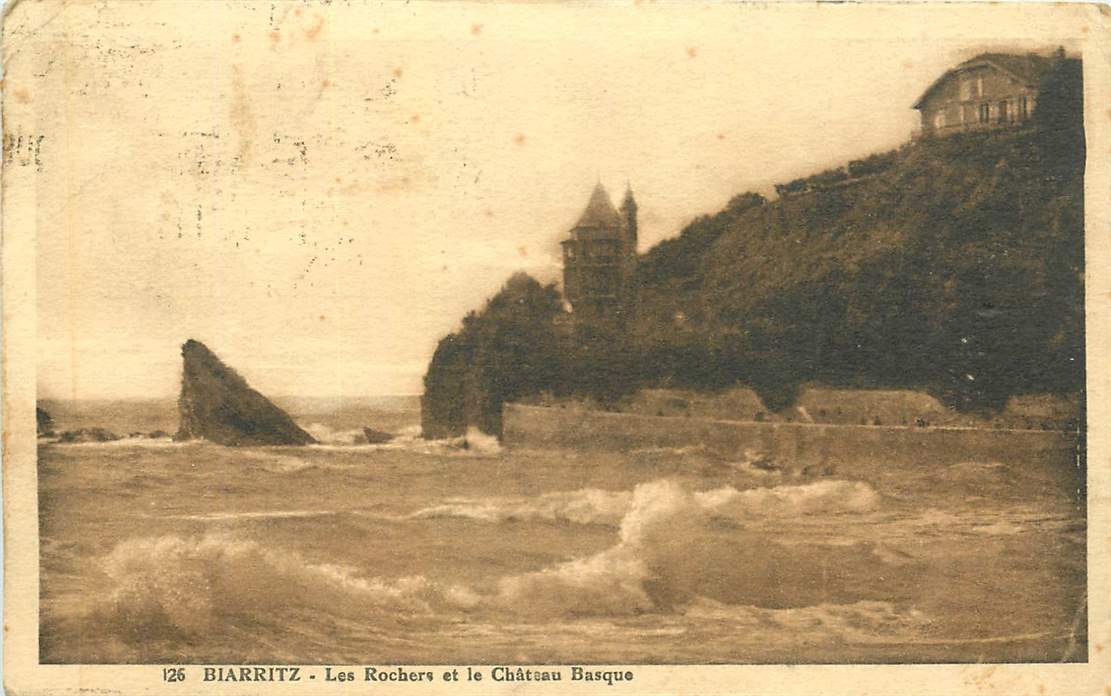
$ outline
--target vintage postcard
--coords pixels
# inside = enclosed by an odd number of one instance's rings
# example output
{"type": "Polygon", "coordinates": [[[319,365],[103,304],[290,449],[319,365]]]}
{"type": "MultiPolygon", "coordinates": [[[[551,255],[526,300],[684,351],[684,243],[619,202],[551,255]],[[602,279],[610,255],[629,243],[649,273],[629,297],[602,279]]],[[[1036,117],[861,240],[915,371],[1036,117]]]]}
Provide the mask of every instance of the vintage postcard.
{"type": "Polygon", "coordinates": [[[206,0],[102,2],[16,0],[3,19],[3,338],[5,685],[13,694],[222,693],[1007,694],[1111,694],[1109,595],[1108,347],[1111,48],[1107,7],[1077,4],[869,4],[390,2],[351,0],[206,0]]]}

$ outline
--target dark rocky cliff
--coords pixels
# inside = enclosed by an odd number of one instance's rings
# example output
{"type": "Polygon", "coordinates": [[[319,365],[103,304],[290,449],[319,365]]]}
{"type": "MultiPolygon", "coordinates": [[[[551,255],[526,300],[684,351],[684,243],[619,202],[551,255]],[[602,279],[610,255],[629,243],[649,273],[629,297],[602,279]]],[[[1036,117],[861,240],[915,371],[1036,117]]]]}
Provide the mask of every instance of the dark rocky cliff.
{"type": "Polygon", "coordinates": [[[226,446],[291,445],[314,444],[314,438],[302,429],[283,411],[261,394],[250,387],[245,380],[200,342],[190,339],[182,346],[183,366],[182,388],[179,398],[180,424],[175,440],[205,439],[226,446]]]}
{"type": "Polygon", "coordinates": [[[754,193],[737,195],[722,211],[699,218],[640,257],[636,279],[637,307],[621,334],[574,322],[571,334],[554,329],[552,319],[560,315],[557,296],[539,304],[523,301],[525,287],[540,288],[519,278],[441,343],[425,376],[424,431],[429,438],[457,433],[470,424],[499,435],[501,403],[534,394],[573,395],[611,404],[641,388],[663,386],[710,392],[747,384],[773,412],[792,405],[805,384],[848,389],[923,390],[959,412],[996,412],[1014,396],[1044,394],[1084,398],[1084,140],[1080,64],[1067,61],[1045,86],[1032,124],[920,141],[777,187],[781,197],[771,202],[754,193]]]}
{"type": "Polygon", "coordinates": [[[553,285],[543,286],[527,275],[518,273],[481,310],[464,318],[461,329],[440,341],[424,378],[425,391],[422,400],[422,433],[425,438],[437,439],[464,435],[468,426],[475,426],[487,433],[500,435],[502,403],[542,391],[558,381],[564,360],[553,321],[562,311],[559,294],[553,285]]]}

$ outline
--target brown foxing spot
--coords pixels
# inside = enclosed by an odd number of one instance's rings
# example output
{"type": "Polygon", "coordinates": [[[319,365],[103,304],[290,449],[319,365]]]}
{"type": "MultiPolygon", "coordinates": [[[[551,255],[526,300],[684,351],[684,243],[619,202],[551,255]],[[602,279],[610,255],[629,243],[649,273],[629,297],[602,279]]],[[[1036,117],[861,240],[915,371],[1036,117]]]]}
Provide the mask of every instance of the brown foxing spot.
{"type": "Polygon", "coordinates": [[[482,31],[482,24],[477,23],[471,26],[471,33],[476,36],[480,35],[482,31]]]}
{"type": "Polygon", "coordinates": [[[24,88],[16,88],[13,93],[17,101],[25,104],[31,102],[31,95],[29,91],[24,88]]]}
{"type": "Polygon", "coordinates": [[[484,212],[484,213],[486,217],[490,218],[494,217],[494,214],[492,210],[488,209],[487,208],[484,212]]]}
{"type": "Polygon", "coordinates": [[[695,58],[697,55],[697,48],[695,47],[691,47],[687,48],[687,55],[691,58],[695,58]]]}
{"type": "Polygon", "coordinates": [[[718,133],[717,135],[717,139],[720,140],[724,140],[726,136],[725,135],[724,133],[718,133]]]}
{"type": "Polygon", "coordinates": [[[526,136],[522,133],[518,133],[514,138],[514,142],[519,146],[524,144],[526,140],[526,136]]]}
{"type": "Polygon", "coordinates": [[[398,67],[393,70],[393,73],[394,77],[399,78],[401,77],[403,73],[403,69],[400,67],[398,67]]]}
{"type": "Polygon", "coordinates": [[[420,122],[420,115],[418,114],[413,114],[410,118],[410,122],[415,124],[420,122]]]}
{"type": "Polygon", "coordinates": [[[232,35],[232,40],[235,44],[236,43],[240,42],[241,38],[240,34],[236,33],[232,35]]]}
{"type": "Polygon", "coordinates": [[[306,36],[310,41],[314,41],[322,31],[325,21],[323,17],[318,16],[314,25],[305,31],[306,36]]]}
{"type": "Polygon", "coordinates": [[[269,34],[270,41],[275,44],[279,42],[281,37],[279,30],[272,30],[269,34]]]}
{"type": "Polygon", "coordinates": [[[322,86],[323,88],[327,88],[331,86],[332,84],[330,80],[326,78],[322,82],[322,86]]]}
{"type": "Polygon", "coordinates": [[[526,246],[519,246],[518,248],[518,252],[521,257],[527,257],[528,255],[528,251],[526,246]]]}

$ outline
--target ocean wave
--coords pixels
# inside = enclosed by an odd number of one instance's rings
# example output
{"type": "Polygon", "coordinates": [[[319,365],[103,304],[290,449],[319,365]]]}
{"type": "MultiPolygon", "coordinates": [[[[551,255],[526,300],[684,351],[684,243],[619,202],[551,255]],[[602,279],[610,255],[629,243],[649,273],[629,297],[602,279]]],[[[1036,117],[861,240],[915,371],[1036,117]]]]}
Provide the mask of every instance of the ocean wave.
{"type": "Polygon", "coordinates": [[[703,508],[717,515],[726,517],[779,516],[854,513],[871,512],[879,506],[881,496],[867,483],[832,479],[800,485],[791,485],[740,490],[730,487],[721,488],[694,495],[703,508]]]}
{"type": "MultiPolygon", "coordinates": [[[[671,478],[638,485],[631,493],[592,489],[543,495],[535,499],[464,501],[426,508],[406,517],[460,516],[498,521],[519,518],[617,525],[619,538],[611,548],[535,571],[502,576],[480,586],[449,585],[418,576],[396,579],[369,578],[348,567],[307,562],[301,555],[227,534],[211,533],[197,539],[173,536],[133,539],[118,545],[102,563],[112,587],[95,609],[96,620],[131,643],[155,636],[198,636],[223,626],[270,620],[281,623],[283,612],[295,610],[387,621],[416,616],[444,619],[476,612],[513,615],[514,620],[541,621],[551,618],[617,617],[656,612],[678,615],[707,603],[780,609],[785,596],[798,605],[849,603],[875,598],[860,595],[840,579],[848,575],[871,578],[867,570],[884,562],[868,545],[783,546],[755,520],[772,515],[781,531],[793,516],[866,511],[878,505],[878,496],[864,485],[841,481],[740,491],[728,487],[702,492],[671,478]]],[[[342,513],[331,511],[290,510],[207,514],[190,517],[204,520],[317,517],[342,513]]]]}
{"type": "Polygon", "coordinates": [[[403,451],[420,454],[455,457],[486,458],[497,456],[503,452],[500,442],[495,436],[488,435],[475,428],[469,428],[464,436],[432,440],[422,438],[420,426],[410,426],[400,430],[391,440],[383,443],[368,444],[363,441],[365,437],[361,431],[340,431],[332,434],[322,429],[317,429],[323,436],[317,438],[320,442],[306,446],[314,450],[351,452],[370,451],[403,451]]]}
{"type": "Polygon", "coordinates": [[[274,473],[289,473],[300,472],[305,470],[322,468],[320,464],[306,458],[287,454],[282,454],[267,450],[242,449],[238,454],[239,458],[258,462],[261,469],[274,473]]]}
{"type": "Polygon", "coordinates": [[[633,614],[653,610],[671,610],[702,598],[732,604],[774,604],[788,597],[805,605],[835,594],[849,599],[858,588],[837,585],[837,569],[850,567],[867,568],[884,563],[873,547],[861,544],[812,545],[804,549],[776,544],[774,535],[746,530],[744,525],[722,530],[722,520],[738,523],[773,514],[786,521],[793,515],[871,511],[879,504],[879,496],[868,485],[843,481],[824,481],[812,484],[740,491],[729,487],[697,493],[675,480],[665,479],[636,486],[620,526],[618,544],[590,557],[571,560],[539,571],[502,578],[495,603],[503,607],[528,607],[529,612],[558,615],[577,614],[633,614]]]}
{"type": "Polygon", "coordinates": [[[345,511],[327,510],[271,510],[267,511],[219,512],[190,514],[158,515],[158,519],[169,519],[210,522],[263,520],[274,519],[304,519],[325,518],[345,514],[345,511]]]}
{"type": "Polygon", "coordinates": [[[381,621],[393,612],[428,614],[447,609],[464,610],[478,603],[477,595],[464,588],[437,584],[419,576],[388,580],[361,578],[349,567],[310,563],[297,554],[214,533],[197,539],[167,536],[129,540],[116,546],[102,565],[114,588],[93,610],[93,617],[124,640],[146,640],[203,635],[226,624],[272,617],[280,622],[282,613],[292,607],[340,616],[374,615],[381,621]]]}
{"type": "Polygon", "coordinates": [[[969,460],[951,464],[947,468],[947,475],[952,476],[968,477],[993,476],[1001,476],[1011,473],[1011,468],[1007,463],[998,461],[983,461],[969,460]]]}
{"type": "Polygon", "coordinates": [[[625,514],[632,496],[628,491],[614,492],[591,488],[573,491],[547,493],[535,498],[488,498],[472,499],[462,498],[450,499],[440,504],[424,508],[409,515],[410,519],[421,519],[459,517],[489,522],[520,521],[566,521],[581,524],[605,524],[617,526],[625,514]]]}
{"type": "Polygon", "coordinates": [[[636,456],[676,456],[680,457],[693,454],[701,454],[708,451],[706,445],[698,444],[699,445],[678,446],[674,447],[654,446],[635,448],[629,451],[630,454],[636,456]]]}
{"type": "MultiPolygon", "coordinates": [[[[775,517],[826,514],[862,513],[874,510],[880,505],[880,495],[866,483],[838,480],[823,480],[807,484],[754,488],[740,490],[729,486],[691,494],[690,504],[693,509],[719,519],[748,520],[775,517]]],[[[458,517],[494,523],[513,521],[563,521],[581,524],[599,524],[619,527],[630,512],[635,494],[629,491],[609,491],[593,488],[548,493],[533,498],[517,497],[452,498],[409,514],[410,519],[458,517]]]]}
{"type": "Polygon", "coordinates": [[[844,604],[823,603],[809,606],[780,609],[769,609],[749,605],[737,606],[701,599],[692,603],[683,612],[684,616],[702,623],[711,622],[730,625],[730,633],[737,631],[767,633],[777,636],[789,636],[797,642],[827,639],[832,636],[840,640],[860,644],[886,643],[894,639],[906,642],[917,642],[932,622],[925,614],[912,608],[902,608],[891,602],[866,600],[844,604]]]}
{"type": "Polygon", "coordinates": [[[312,423],[304,429],[320,443],[343,445],[347,445],[366,444],[366,439],[365,434],[361,428],[346,430],[336,430],[322,423],[312,423]]]}

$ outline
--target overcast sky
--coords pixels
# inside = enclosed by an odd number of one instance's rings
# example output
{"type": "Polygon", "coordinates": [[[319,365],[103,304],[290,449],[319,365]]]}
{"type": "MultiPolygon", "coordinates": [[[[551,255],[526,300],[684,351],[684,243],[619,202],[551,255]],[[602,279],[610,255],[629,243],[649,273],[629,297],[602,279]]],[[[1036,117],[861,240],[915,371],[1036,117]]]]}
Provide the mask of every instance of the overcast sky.
{"type": "Polygon", "coordinates": [[[629,180],[641,208],[641,251],[746,189],[771,194],[771,185],[907,141],[918,120],[910,105],[941,71],[980,50],[1019,46],[1016,37],[1038,34],[1032,46],[1074,45],[1036,10],[984,5],[969,9],[833,6],[546,6],[166,2],[72,7],[42,26],[38,16],[10,30],[37,38],[10,61],[6,92],[21,108],[8,128],[45,136],[40,145],[37,286],[40,395],[57,398],[165,397],[177,394],[181,343],[189,337],[202,341],[268,395],[357,395],[415,393],[435,343],[520,269],[545,281],[558,279],[558,244],[600,178],[617,200],[629,180]]]}

